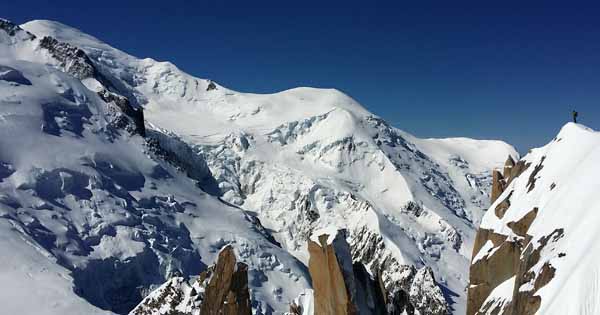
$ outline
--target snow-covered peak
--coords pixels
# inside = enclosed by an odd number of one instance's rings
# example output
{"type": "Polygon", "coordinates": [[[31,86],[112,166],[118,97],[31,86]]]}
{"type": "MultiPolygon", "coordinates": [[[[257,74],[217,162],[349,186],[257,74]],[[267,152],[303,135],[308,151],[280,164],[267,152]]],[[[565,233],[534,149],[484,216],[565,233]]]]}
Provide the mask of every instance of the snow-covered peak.
{"type": "Polygon", "coordinates": [[[51,36],[63,42],[69,43],[82,49],[106,71],[112,72],[116,77],[121,77],[126,85],[140,93],[140,103],[145,104],[150,121],[158,121],[164,127],[183,134],[193,133],[197,136],[200,130],[190,130],[189,126],[203,126],[201,135],[206,135],[244,128],[259,128],[267,126],[273,127],[282,123],[323,114],[335,108],[345,109],[359,116],[370,115],[361,105],[340,91],[333,89],[320,89],[304,87],[291,89],[271,94],[242,93],[231,90],[208,80],[195,78],[183,72],[170,62],[159,62],[149,58],[139,59],[112,47],[92,36],[83,33],[78,30],[58,22],[43,20],[36,20],[23,24],[21,27],[40,37],[51,36]],[[127,77],[122,77],[124,68],[130,70],[127,77]],[[211,83],[215,86],[208,88],[211,83]]]}
{"type": "Polygon", "coordinates": [[[48,20],[33,20],[19,26],[39,37],[50,36],[60,41],[73,44],[82,49],[91,49],[91,48],[107,50],[114,50],[116,49],[98,39],[77,29],[56,21],[48,20]]]}
{"type": "Polygon", "coordinates": [[[598,132],[582,124],[575,123],[569,122],[562,127],[556,137],[557,138],[564,138],[573,136],[575,137],[584,136],[584,137],[593,136],[596,132],[596,137],[598,132]]]}
{"type": "MultiPolygon", "coordinates": [[[[271,94],[241,93],[183,72],[171,63],[134,57],[75,29],[53,21],[26,22],[22,27],[38,37],[26,44],[1,46],[10,62],[4,64],[28,77],[43,65],[59,74],[34,80],[30,90],[14,81],[6,84],[6,102],[21,102],[52,110],[53,103],[69,103],[51,112],[47,123],[56,129],[49,152],[60,152],[60,160],[47,159],[42,146],[39,153],[27,155],[25,149],[4,150],[15,156],[1,165],[0,171],[14,187],[38,178],[19,165],[31,166],[38,158],[45,168],[87,171],[91,165],[127,181],[114,188],[92,181],[92,187],[108,196],[100,201],[119,205],[120,216],[101,211],[101,219],[87,219],[86,208],[72,201],[68,190],[58,201],[65,206],[77,230],[58,240],[69,243],[76,233],[92,233],[95,256],[85,257],[133,261],[159,253],[151,278],[131,279],[128,285],[147,288],[176,268],[188,275],[200,268],[192,262],[213,258],[217,249],[228,243],[236,244],[240,259],[249,265],[253,308],[260,311],[285,308],[291,295],[309,287],[303,264],[308,262],[306,243],[315,230],[332,225],[347,230],[352,259],[366,269],[369,277],[380,274],[390,302],[402,299],[403,306],[424,304],[410,293],[433,288],[449,293],[447,299],[457,314],[464,310],[468,263],[477,224],[489,204],[490,170],[501,166],[508,155],[517,156],[513,148],[503,142],[462,139],[420,139],[391,126],[344,93],[333,89],[296,88],[271,94]],[[148,138],[102,138],[97,132],[102,129],[107,104],[117,111],[130,108],[148,138]],[[199,190],[201,178],[213,179],[213,188],[223,194],[219,200],[199,190]],[[416,269],[429,268],[430,274],[415,283],[416,269]],[[88,232],[86,219],[107,224],[93,227],[99,231],[88,232]],[[178,236],[183,245],[173,241],[172,233],[183,230],[178,236]],[[148,237],[138,237],[144,228],[150,229],[148,237]],[[98,167],[93,157],[102,148],[98,167]],[[92,156],[83,163],[76,156],[92,156]],[[30,70],[20,59],[35,65],[30,70]],[[93,113],[78,112],[81,106],[93,113]],[[110,164],[100,158],[110,156],[110,164]],[[66,146],[77,148],[76,155],[66,146]],[[75,126],[70,121],[79,117],[75,126]]],[[[80,182],[58,170],[50,176],[52,190],[64,182],[80,182]]],[[[12,107],[6,115],[12,122],[25,107],[12,107]]],[[[35,122],[46,117],[38,112],[29,121],[29,128],[40,128],[35,122]]],[[[23,137],[1,140],[17,146],[23,137]]],[[[45,226],[52,220],[35,218],[45,226]]],[[[4,76],[14,78],[15,73],[8,70],[4,76]]],[[[107,121],[121,126],[121,119],[107,121]]],[[[30,142],[40,141],[37,132],[30,142]]]]}

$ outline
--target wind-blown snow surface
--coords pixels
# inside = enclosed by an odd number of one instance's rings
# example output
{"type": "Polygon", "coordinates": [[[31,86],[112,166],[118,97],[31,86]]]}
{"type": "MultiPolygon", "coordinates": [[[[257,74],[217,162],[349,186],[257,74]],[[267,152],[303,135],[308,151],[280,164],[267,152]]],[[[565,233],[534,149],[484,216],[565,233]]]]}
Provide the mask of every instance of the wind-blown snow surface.
{"type": "MultiPolygon", "coordinates": [[[[3,106],[0,120],[2,129],[0,174],[8,174],[1,183],[3,219],[20,226],[33,225],[25,232],[55,257],[57,263],[73,272],[75,286],[123,274],[108,274],[104,264],[126,261],[132,266],[118,271],[139,277],[127,280],[145,288],[161,282],[175,268],[186,275],[196,273],[212,261],[220,246],[233,241],[246,250],[240,254],[254,271],[250,283],[256,307],[280,311],[309,284],[304,269],[288,252],[306,264],[306,242],[313,230],[333,225],[349,229],[353,258],[374,271],[385,265],[384,280],[389,287],[405,275],[393,272],[403,265],[430,266],[457,315],[464,312],[469,260],[475,229],[489,204],[490,170],[501,166],[507,155],[517,156],[513,148],[503,142],[466,139],[418,139],[389,125],[346,95],[336,90],[301,88],[265,95],[236,92],[209,81],[189,76],[170,63],[144,59],[137,59],[73,28],[52,21],[32,21],[21,26],[39,38],[3,36],[0,64],[16,69],[32,82],[32,86],[0,81],[3,106]],[[111,139],[91,129],[102,129],[102,102],[93,91],[101,91],[108,83],[135,106],[143,106],[145,117],[154,132],[185,141],[206,161],[220,188],[224,200],[241,208],[227,206],[199,190],[192,181],[159,159],[149,158],[143,140],[136,136],[111,139]],[[36,41],[46,35],[84,50],[101,80],[81,75],[81,82],[60,72],[71,68],[40,48],[36,41]],[[66,117],[53,118],[63,132],[51,136],[40,130],[46,107],[53,108],[53,115],[66,111],[66,117]],[[256,228],[253,217],[258,217],[267,230],[256,228]],[[271,244],[268,233],[272,234],[283,248],[271,244]]],[[[92,300],[106,292],[77,292],[98,306],[107,307],[112,301],[92,300]]],[[[117,297],[119,283],[108,290],[117,297]]]]}
{"type": "MultiPolygon", "coordinates": [[[[541,305],[536,314],[552,315],[557,314],[565,315],[576,314],[583,315],[600,314],[600,219],[600,199],[598,195],[600,167],[600,133],[579,124],[568,123],[561,130],[554,140],[543,147],[533,150],[522,159],[531,164],[527,170],[513,181],[486,214],[482,220],[481,227],[502,235],[508,235],[508,239],[519,238],[510,227],[510,222],[518,221],[534,208],[538,208],[537,215],[526,233],[531,236],[524,245],[540,250],[539,259],[531,269],[530,280],[517,289],[521,291],[533,290],[533,281],[540,276],[543,267],[555,270],[548,283],[542,286],[535,294],[541,297],[541,305]],[[494,207],[511,194],[509,207],[502,218],[498,218],[493,211],[494,207]]],[[[497,287],[483,304],[510,302],[513,296],[514,276],[497,287]]],[[[479,251],[478,256],[493,255],[485,253],[491,248],[485,246],[479,251]]]]}
{"type": "MultiPolygon", "coordinates": [[[[198,188],[197,182],[156,154],[143,138],[115,124],[114,104],[106,103],[79,80],[44,63],[32,63],[43,50],[35,47],[24,54],[30,61],[17,60],[11,53],[27,45],[34,47],[38,39],[26,38],[24,42],[0,29],[0,66],[19,74],[0,78],[0,260],[2,264],[0,271],[0,313],[21,314],[101,314],[100,308],[125,314],[137,304],[152,286],[158,286],[174,274],[197,274],[213,261],[222,245],[233,243],[240,259],[248,264],[254,305],[258,313],[281,312],[288,310],[287,303],[309,286],[306,268],[295,258],[272,242],[262,227],[239,208],[230,206],[198,188]],[[27,85],[20,78],[27,78],[27,85]]],[[[195,164],[196,169],[202,170],[202,165],[195,164]]]]}

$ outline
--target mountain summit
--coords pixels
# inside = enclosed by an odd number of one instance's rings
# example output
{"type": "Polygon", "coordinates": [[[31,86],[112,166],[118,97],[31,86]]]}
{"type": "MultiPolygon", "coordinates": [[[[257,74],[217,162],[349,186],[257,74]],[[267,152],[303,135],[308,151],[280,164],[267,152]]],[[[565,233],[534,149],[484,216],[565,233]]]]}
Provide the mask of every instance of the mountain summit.
{"type": "Polygon", "coordinates": [[[0,253],[12,253],[0,275],[1,281],[12,288],[0,300],[8,310],[29,313],[128,313],[146,297],[161,297],[161,293],[180,292],[169,297],[185,296],[190,303],[196,279],[209,270],[224,246],[246,269],[249,300],[254,314],[278,314],[289,311],[292,302],[310,298],[309,253],[307,245],[315,230],[334,227],[346,231],[349,252],[345,261],[365,271],[362,275],[380,284],[386,311],[392,315],[406,309],[413,314],[443,313],[464,314],[468,271],[477,226],[490,203],[491,170],[502,167],[507,156],[519,159],[513,147],[501,141],[462,139],[421,139],[393,127],[343,93],[331,89],[297,88],[272,94],[238,93],[211,80],[192,77],[170,63],[133,57],[91,36],[57,22],[41,20],[18,26],[3,20],[0,27],[0,253]]]}

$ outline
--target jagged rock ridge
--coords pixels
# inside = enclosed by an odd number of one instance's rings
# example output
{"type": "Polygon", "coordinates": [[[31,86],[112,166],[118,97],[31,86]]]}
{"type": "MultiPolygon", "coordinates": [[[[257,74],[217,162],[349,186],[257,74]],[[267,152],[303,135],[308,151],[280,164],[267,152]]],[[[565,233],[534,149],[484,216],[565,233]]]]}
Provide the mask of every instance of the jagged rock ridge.
{"type": "Polygon", "coordinates": [[[544,147],[533,150],[516,164],[508,162],[503,176],[506,181],[496,184],[503,190],[483,218],[474,247],[470,275],[467,315],[478,314],[510,315],[557,314],[596,314],[600,309],[600,300],[596,289],[599,283],[598,273],[599,249],[596,244],[599,204],[593,187],[598,187],[597,164],[600,134],[582,125],[568,123],[561,130],[557,137],[544,147]]]}
{"type": "Polygon", "coordinates": [[[173,277],[153,292],[131,311],[129,315],[157,315],[166,314],[189,315],[209,314],[238,315],[251,315],[251,303],[248,288],[248,266],[243,263],[237,262],[233,247],[228,245],[220,251],[216,263],[203,272],[196,278],[187,281],[182,277],[173,277]]]}

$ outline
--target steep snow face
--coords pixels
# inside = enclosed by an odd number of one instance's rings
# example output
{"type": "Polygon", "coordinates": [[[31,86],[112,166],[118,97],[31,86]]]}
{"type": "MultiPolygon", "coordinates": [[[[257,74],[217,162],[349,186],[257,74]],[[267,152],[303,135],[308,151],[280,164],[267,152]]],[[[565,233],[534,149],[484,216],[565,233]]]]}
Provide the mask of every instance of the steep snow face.
{"type": "MultiPolygon", "coordinates": [[[[472,271],[487,263],[490,267],[494,258],[502,255],[505,263],[515,257],[517,268],[496,279],[498,283],[476,311],[482,314],[598,314],[600,310],[600,297],[598,289],[600,285],[600,245],[598,241],[600,234],[600,203],[597,190],[600,185],[598,162],[600,158],[600,133],[578,124],[567,123],[550,143],[529,153],[522,160],[528,167],[522,174],[511,182],[483,218],[480,229],[487,235],[495,235],[496,242],[489,241],[475,250],[472,271]],[[503,213],[494,211],[497,206],[508,201],[509,206],[503,213]],[[509,255],[503,248],[515,247],[514,255],[509,255]]],[[[478,292],[479,281],[470,284],[474,294],[478,292]]],[[[490,274],[498,274],[498,270],[490,270],[490,274]]],[[[478,275],[472,273],[472,279],[478,275]]]]}
{"type": "MultiPolygon", "coordinates": [[[[265,95],[235,92],[211,81],[192,77],[169,63],[133,57],[73,28],[51,21],[31,21],[22,27],[38,36],[51,36],[84,50],[104,77],[124,95],[145,108],[145,118],[154,126],[175,133],[205,158],[223,194],[223,199],[252,213],[271,231],[279,243],[296,257],[307,263],[306,243],[313,230],[331,225],[349,229],[353,258],[364,263],[373,274],[381,271],[387,287],[393,291],[401,288],[408,266],[431,267],[438,284],[442,287],[455,314],[462,314],[464,310],[469,261],[476,227],[489,204],[490,170],[501,166],[506,157],[518,155],[512,147],[502,142],[465,139],[420,139],[393,127],[372,114],[351,98],[336,90],[301,88],[265,95]]],[[[86,83],[93,90],[94,84],[86,83]]]]}
{"type": "Polygon", "coordinates": [[[79,71],[95,64],[73,46],[55,41],[45,49],[44,37],[36,37],[7,22],[0,21],[0,260],[3,265],[0,271],[2,312],[25,314],[126,314],[151,290],[173,275],[195,275],[205,269],[225,244],[232,244],[240,260],[248,265],[252,306],[257,314],[287,311],[289,302],[310,286],[305,266],[278,245],[256,219],[239,208],[227,204],[205,191],[212,177],[205,161],[177,137],[150,127],[144,139],[125,112],[129,108],[121,95],[107,93],[119,92],[114,86],[105,86],[100,73],[79,71]],[[114,91],[97,93],[87,84],[95,80],[95,86],[114,91]]]}

